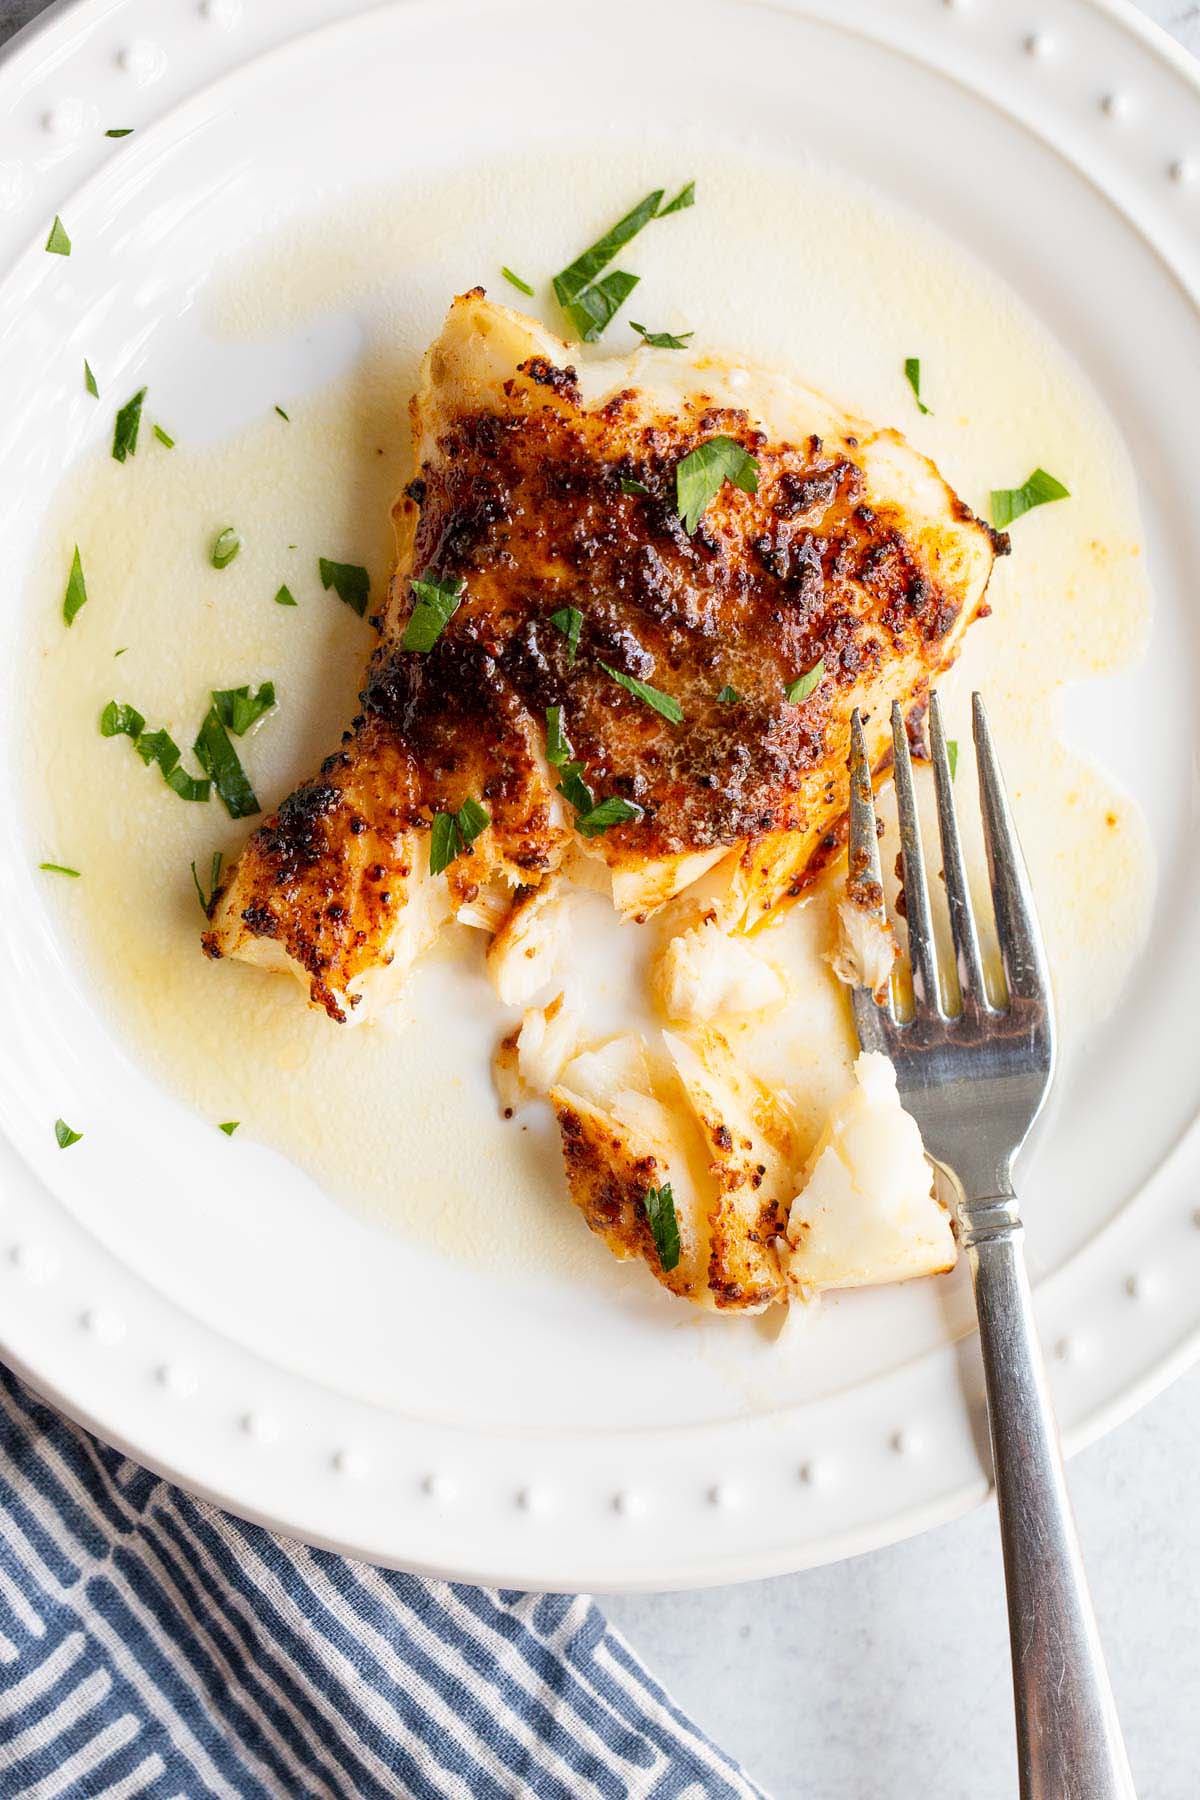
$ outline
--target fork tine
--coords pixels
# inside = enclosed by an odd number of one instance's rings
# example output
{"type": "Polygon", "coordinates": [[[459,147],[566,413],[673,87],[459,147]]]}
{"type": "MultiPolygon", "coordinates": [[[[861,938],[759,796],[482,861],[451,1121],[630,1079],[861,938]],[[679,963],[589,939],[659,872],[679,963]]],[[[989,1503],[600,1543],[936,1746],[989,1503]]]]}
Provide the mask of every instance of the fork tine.
{"type": "Polygon", "coordinates": [[[912,777],[911,761],[904,716],[898,703],[893,703],[891,720],[893,736],[894,768],[901,842],[906,925],[916,1013],[939,1010],[939,990],[929,891],[925,872],[921,835],[912,777]]]}
{"type": "Polygon", "coordinates": [[[946,894],[957,967],[960,995],[965,1008],[971,1000],[985,1002],[986,992],[978,937],[966,874],[954,804],[951,773],[938,693],[933,692],[930,702],[931,742],[946,894]]]}
{"type": "Polygon", "coordinates": [[[867,754],[860,713],[856,707],[851,722],[850,791],[848,857],[850,879],[857,884],[872,884],[880,890],[878,906],[870,909],[881,919],[886,917],[882,893],[882,878],[870,764],[867,754]]]}
{"type": "MultiPolygon", "coordinates": [[[[848,871],[850,882],[860,893],[863,887],[872,885],[878,890],[878,905],[868,908],[886,921],[871,774],[859,710],[855,708],[851,722],[850,792],[848,831],[848,871]]],[[[882,1050],[884,1046],[884,1019],[890,1019],[890,1004],[881,1006],[866,987],[855,987],[851,992],[851,1003],[860,1045],[863,1050],[882,1050]]]]}
{"type": "Polygon", "coordinates": [[[998,941],[1010,998],[1045,1000],[1049,994],[1049,981],[1044,946],[1036,915],[1027,870],[1015,830],[981,695],[973,693],[973,722],[985,840],[998,941]]]}

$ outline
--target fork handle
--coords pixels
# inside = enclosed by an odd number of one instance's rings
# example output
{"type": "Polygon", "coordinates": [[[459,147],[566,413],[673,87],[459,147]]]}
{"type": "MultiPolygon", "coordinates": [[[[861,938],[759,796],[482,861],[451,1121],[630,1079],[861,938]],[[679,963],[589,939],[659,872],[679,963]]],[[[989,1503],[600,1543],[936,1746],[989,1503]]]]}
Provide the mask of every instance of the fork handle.
{"type": "Polygon", "coordinates": [[[1005,1573],[1014,1682],[1020,1792],[1022,1800],[1135,1800],[1135,1792],[1105,1664],[1066,1485],[1063,1463],[1026,1270],[1018,1202],[1011,1194],[966,1201],[960,1209],[961,1238],[968,1255],[977,1308],[1005,1573]]]}

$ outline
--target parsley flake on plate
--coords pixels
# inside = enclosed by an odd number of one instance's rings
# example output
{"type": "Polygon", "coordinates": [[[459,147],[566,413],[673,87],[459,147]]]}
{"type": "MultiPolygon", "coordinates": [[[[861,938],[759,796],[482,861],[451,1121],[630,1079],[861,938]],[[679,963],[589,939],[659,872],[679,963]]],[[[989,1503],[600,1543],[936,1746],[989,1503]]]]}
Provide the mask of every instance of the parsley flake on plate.
{"type": "Polygon", "coordinates": [[[55,1120],[54,1130],[57,1143],[60,1149],[65,1149],[82,1140],[83,1134],[72,1129],[61,1117],[55,1120]]]}
{"type": "Polygon", "coordinates": [[[65,624],[69,627],[87,600],[87,595],[79,548],[76,544],[74,552],[62,608],[65,624]]]}
{"type": "Polygon", "coordinates": [[[221,530],[213,540],[210,552],[210,560],[213,567],[218,570],[224,570],[238,555],[242,546],[242,539],[237,529],[231,526],[221,530]]]}
{"type": "Polygon", "coordinates": [[[679,193],[658,212],[657,217],[663,218],[688,208],[695,204],[695,183],[694,179],[686,183],[679,193]]]}
{"type": "Polygon", "coordinates": [[[920,390],[921,382],[921,366],[919,358],[906,358],[904,366],[905,376],[912,390],[918,409],[922,415],[930,415],[931,409],[922,402],[920,390]]]}
{"type": "Polygon", "coordinates": [[[143,405],[147,390],[144,386],[118,412],[115,418],[112,457],[123,464],[128,456],[136,453],[143,405]]]}
{"type": "Polygon", "coordinates": [[[636,322],[631,320],[631,326],[642,338],[645,344],[650,347],[673,349],[685,349],[694,335],[694,330],[679,335],[664,331],[655,332],[636,322]]]}
{"type": "Polygon", "coordinates": [[[333,589],[341,600],[360,617],[364,617],[369,598],[370,580],[368,571],[364,567],[335,561],[322,557],[318,559],[320,579],[325,590],[333,589]]]}
{"type": "Polygon", "coordinates": [[[99,728],[103,737],[128,736],[142,761],[148,766],[152,763],[157,764],[167,785],[181,798],[190,802],[203,802],[209,799],[210,781],[190,776],[180,765],[180,749],[165,730],[146,732],[144,718],[137,709],[125,703],[110,701],[102,711],[99,728]]]}
{"type": "Polygon", "coordinates": [[[1017,488],[991,491],[990,500],[993,525],[998,529],[1004,529],[1026,513],[1043,504],[1070,497],[1069,489],[1056,478],[1040,468],[1035,469],[1024,484],[1017,488]]]}
{"type": "Polygon", "coordinates": [[[195,860],[190,865],[192,877],[198,900],[205,917],[209,917],[219,884],[224,854],[218,849],[212,853],[209,892],[205,894],[198,875],[195,860]]]}
{"type": "Polygon", "coordinates": [[[231,817],[236,819],[250,816],[262,810],[228,733],[240,736],[275,706],[275,685],[267,680],[254,692],[247,685],[236,689],[211,691],[212,704],[193,745],[197,760],[211,780],[231,817]]]}
{"type": "Polygon", "coordinates": [[[72,248],[71,240],[64,226],[60,217],[56,215],[46,243],[44,247],[46,252],[62,256],[70,256],[72,248]]]}
{"type": "Polygon", "coordinates": [[[652,220],[684,209],[694,203],[694,182],[690,182],[663,208],[664,190],[654,190],[553,279],[554,293],[568,319],[585,342],[595,341],[637,284],[639,278],[619,269],[601,277],[601,270],[652,220]]]}

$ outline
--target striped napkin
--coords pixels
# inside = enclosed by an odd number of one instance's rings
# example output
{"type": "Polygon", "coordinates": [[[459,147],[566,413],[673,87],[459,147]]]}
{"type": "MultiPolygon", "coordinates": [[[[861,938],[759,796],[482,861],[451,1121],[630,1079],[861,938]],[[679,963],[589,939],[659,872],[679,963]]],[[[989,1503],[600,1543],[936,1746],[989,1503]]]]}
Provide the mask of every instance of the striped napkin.
{"type": "Polygon", "coordinates": [[[0,1368],[0,1796],[28,1800],[197,1800],[210,1795],[249,1800],[360,1800],[396,1796],[490,1800],[529,1795],[575,1800],[588,1796],[739,1800],[760,1790],[673,1705],[588,1598],[486,1590],[383,1571],[281,1539],[192,1499],[68,1422],[0,1368]]]}

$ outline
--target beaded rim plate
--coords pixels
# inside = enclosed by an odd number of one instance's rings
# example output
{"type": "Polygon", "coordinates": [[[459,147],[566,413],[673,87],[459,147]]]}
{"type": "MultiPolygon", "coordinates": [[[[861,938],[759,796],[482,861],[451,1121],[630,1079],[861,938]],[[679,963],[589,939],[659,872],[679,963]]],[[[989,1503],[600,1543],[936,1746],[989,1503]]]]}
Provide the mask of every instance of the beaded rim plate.
{"type": "MultiPolygon", "coordinates": [[[[1025,295],[1059,294],[1058,316],[1152,481],[1143,497],[1159,610],[1149,664],[1121,690],[1162,803],[1146,805],[1162,875],[1151,943],[1172,943],[1171,967],[1144,957],[1130,1004],[1096,1049],[1108,1069],[1095,1106],[1139,1152],[1095,1211],[1085,1191],[1053,1197],[1081,1226],[1069,1254],[1038,1268],[1037,1303],[1067,1442],[1075,1447],[1129,1412],[1194,1357],[1200,1330],[1200,1156],[1189,1017],[1200,982],[1193,910],[1195,795],[1173,793],[1170,769],[1195,767],[1195,738],[1180,744],[1197,649],[1187,577],[1200,563],[1185,475],[1200,398],[1200,78],[1187,55],[1117,0],[1030,0],[1020,19],[995,0],[695,0],[684,39],[668,0],[612,0],[600,29],[541,0],[446,0],[367,8],[358,0],[292,0],[287,8],[221,0],[62,0],[0,55],[0,389],[52,354],[55,313],[43,243],[56,212],[101,242],[190,140],[278,148],[316,93],[352,137],[361,96],[338,71],[384,67],[409,96],[454,83],[457,128],[478,151],[505,141],[504,84],[521,80],[531,43],[546,109],[633,130],[652,94],[656,127],[708,115],[733,135],[799,142],[852,70],[857,110],[844,152],[868,178],[882,158],[906,201],[951,229],[986,219],[995,267],[1025,295]]],[[[266,1356],[140,1274],[96,1225],[121,1159],[82,1171],[45,1142],[60,1070],[94,1084],[94,1114],[130,1075],[119,1056],[70,1061],[94,1026],[32,885],[8,740],[0,748],[0,992],[0,1354],[34,1386],[108,1441],[216,1503],[294,1536],[379,1563],[521,1587],[566,1589],[689,1586],[767,1575],[862,1551],[959,1513],[988,1491],[975,1340],[952,1343],[804,1405],[752,1409],[663,1427],[636,1413],[591,1426],[527,1416],[491,1423],[346,1387],[313,1350],[304,1359],[266,1356]]],[[[47,402],[1,421],[0,536],[13,545],[81,440],[79,421],[62,425],[47,402]]],[[[1079,1124],[1079,1189],[1105,1182],[1105,1143],[1089,1150],[1079,1124]]],[[[149,1094],[146,1129],[181,1129],[175,1104],[149,1094]]],[[[15,634],[20,592],[15,554],[0,629],[15,634]]],[[[213,1281],[210,1247],[181,1240],[177,1253],[213,1281]]],[[[189,227],[186,206],[163,223],[164,247],[189,227]]],[[[370,1232],[329,1218],[371,1259],[370,1232]]],[[[10,703],[14,659],[0,657],[10,703]]]]}

